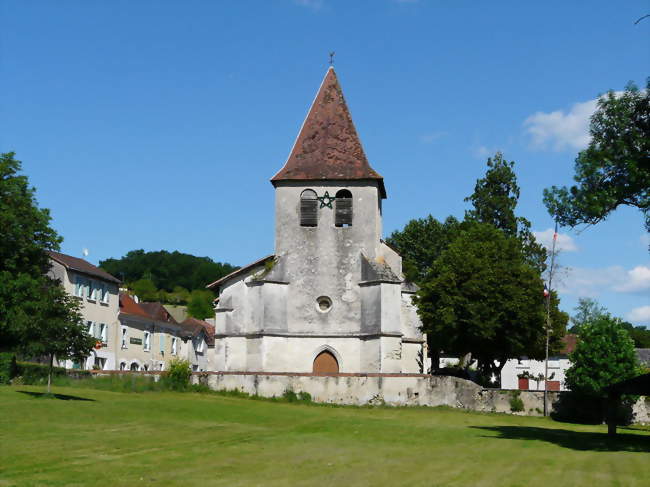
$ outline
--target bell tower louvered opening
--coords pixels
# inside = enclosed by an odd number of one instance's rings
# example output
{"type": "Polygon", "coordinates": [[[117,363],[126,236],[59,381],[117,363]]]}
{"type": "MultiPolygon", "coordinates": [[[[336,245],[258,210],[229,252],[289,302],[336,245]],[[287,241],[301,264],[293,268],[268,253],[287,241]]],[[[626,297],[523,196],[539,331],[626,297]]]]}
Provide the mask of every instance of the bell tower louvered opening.
{"type": "Polygon", "coordinates": [[[352,198],[351,191],[343,189],[338,191],[335,196],[335,227],[342,227],[351,226],[353,217],[352,198]]]}
{"type": "Polygon", "coordinates": [[[308,189],[302,192],[300,198],[300,225],[304,227],[316,227],[318,222],[317,220],[318,216],[317,210],[318,208],[318,204],[317,195],[315,191],[308,189]]]}

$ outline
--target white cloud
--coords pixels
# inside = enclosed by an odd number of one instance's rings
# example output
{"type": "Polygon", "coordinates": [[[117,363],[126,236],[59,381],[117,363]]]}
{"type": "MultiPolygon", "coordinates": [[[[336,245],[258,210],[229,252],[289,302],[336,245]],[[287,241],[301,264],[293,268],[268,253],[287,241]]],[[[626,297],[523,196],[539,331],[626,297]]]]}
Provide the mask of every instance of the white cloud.
{"type": "MultiPolygon", "coordinates": [[[[556,244],[556,251],[569,252],[577,251],[578,248],[571,236],[567,234],[558,233],[558,236],[556,244]]],[[[533,234],[538,242],[551,251],[554,231],[551,227],[543,231],[534,231],[533,234]]]]}
{"type": "Polygon", "coordinates": [[[612,286],[620,283],[625,273],[624,267],[616,266],[605,268],[584,268],[578,267],[564,268],[564,272],[557,280],[559,293],[574,295],[581,297],[595,297],[599,295],[603,292],[609,290],[612,286]]]}
{"type": "Polygon", "coordinates": [[[437,131],[439,132],[434,132],[420,136],[420,140],[422,143],[429,144],[447,135],[447,132],[441,131],[437,131]]]}
{"type": "Polygon", "coordinates": [[[612,266],[605,268],[583,268],[579,267],[565,268],[564,273],[557,280],[560,293],[586,297],[595,297],[605,292],[632,293],[643,293],[650,289],[650,267],[644,266],[637,266],[631,270],[627,270],[620,266],[612,266]]]}
{"type": "Polygon", "coordinates": [[[650,305],[633,308],[630,312],[625,315],[626,319],[632,322],[639,323],[650,323],[650,305]]]}
{"type": "Polygon", "coordinates": [[[559,110],[548,113],[538,112],[528,117],[524,122],[527,132],[532,138],[532,144],[534,148],[551,148],[557,151],[568,149],[583,150],[589,143],[590,139],[589,128],[590,118],[597,106],[597,100],[592,100],[580,103],[576,103],[566,112],[559,110]]]}
{"type": "Polygon", "coordinates": [[[473,155],[478,158],[481,158],[490,157],[496,153],[498,151],[488,148],[487,146],[481,145],[477,147],[475,147],[472,151],[473,155]]]}
{"type": "Polygon", "coordinates": [[[303,7],[310,8],[314,10],[319,10],[323,5],[323,0],[294,0],[295,4],[303,7]]]}
{"type": "Polygon", "coordinates": [[[628,271],[624,282],[614,287],[614,290],[620,292],[639,292],[650,288],[650,267],[646,266],[636,266],[636,267],[628,271]]]}

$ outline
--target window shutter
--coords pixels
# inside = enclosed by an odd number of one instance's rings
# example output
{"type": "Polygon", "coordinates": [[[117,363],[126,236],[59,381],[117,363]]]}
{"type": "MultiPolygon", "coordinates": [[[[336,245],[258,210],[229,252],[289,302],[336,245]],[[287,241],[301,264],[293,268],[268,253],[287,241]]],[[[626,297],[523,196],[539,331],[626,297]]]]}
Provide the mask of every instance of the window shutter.
{"type": "Polygon", "coordinates": [[[300,226],[308,226],[312,227],[317,226],[317,210],[318,200],[314,199],[309,199],[302,197],[300,203],[300,226]]]}
{"type": "Polygon", "coordinates": [[[352,225],[352,198],[341,198],[337,197],[335,201],[335,226],[352,225]]]}

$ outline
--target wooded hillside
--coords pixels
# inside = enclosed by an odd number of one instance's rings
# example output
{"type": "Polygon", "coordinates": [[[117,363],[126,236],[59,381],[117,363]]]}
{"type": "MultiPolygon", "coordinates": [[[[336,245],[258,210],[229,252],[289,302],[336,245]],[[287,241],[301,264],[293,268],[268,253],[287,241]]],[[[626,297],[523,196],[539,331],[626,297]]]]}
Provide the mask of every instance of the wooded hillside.
{"type": "Polygon", "coordinates": [[[179,286],[188,290],[204,289],[207,284],[237,269],[237,267],[227,263],[215,262],[210,257],[199,257],[177,251],[169,252],[164,250],[148,252],[141,249],[129,251],[124,257],[118,259],[111,258],[100,262],[99,267],[125,282],[130,283],[143,279],[151,280],[157,289],[172,291],[179,286]]]}

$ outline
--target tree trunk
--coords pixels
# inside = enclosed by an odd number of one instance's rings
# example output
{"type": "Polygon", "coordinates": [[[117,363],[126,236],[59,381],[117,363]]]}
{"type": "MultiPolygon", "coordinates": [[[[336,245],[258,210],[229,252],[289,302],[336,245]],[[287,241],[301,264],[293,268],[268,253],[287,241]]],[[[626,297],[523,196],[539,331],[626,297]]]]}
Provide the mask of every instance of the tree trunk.
{"type": "Polygon", "coordinates": [[[53,360],[54,356],[52,352],[50,355],[49,365],[48,376],[47,389],[47,393],[50,394],[51,392],[51,380],[53,368],[53,360]]]}

